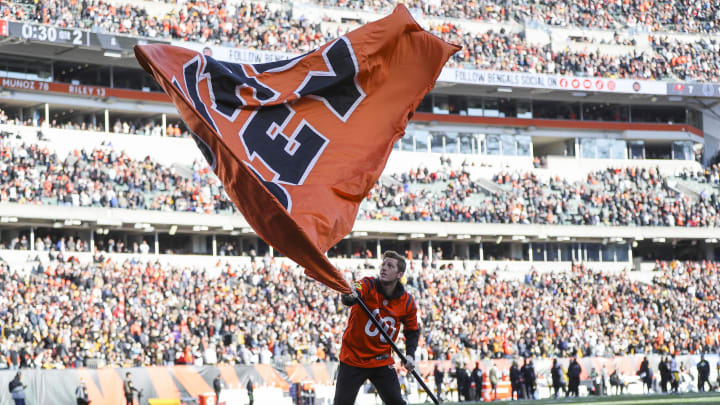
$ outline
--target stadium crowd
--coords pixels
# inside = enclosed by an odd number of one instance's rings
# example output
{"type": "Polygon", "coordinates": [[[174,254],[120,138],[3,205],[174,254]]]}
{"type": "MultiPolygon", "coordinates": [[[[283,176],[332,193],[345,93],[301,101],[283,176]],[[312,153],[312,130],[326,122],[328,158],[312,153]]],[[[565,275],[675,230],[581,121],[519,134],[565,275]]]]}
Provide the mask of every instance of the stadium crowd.
{"type": "Polygon", "coordinates": [[[499,357],[515,355],[541,357],[568,356],[603,356],[636,353],[696,353],[716,350],[719,344],[718,321],[714,315],[718,290],[718,263],[672,263],[673,271],[661,271],[650,285],[632,281],[623,274],[601,274],[576,264],[570,272],[539,273],[530,271],[523,282],[501,280],[493,273],[476,272],[469,276],[452,278],[437,272],[421,273],[416,280],[410,280],[408,284],[415,285],[424,293],[420,304],[428,341],[426,347],[436,357],[442,358],[467,348],[474,348],[481,356],[499,357]],[[701,273],[708,278],[693,278],[701,273]]]}
{"type": "MultiPolygon", "coordinates": [[[[688,33],[717,33],[720,16],[720,6],[707,0],[691,0],[680,2],[668,0],[655,0],[651,2],[610,2],[598,0],[562,2],[489,1],[480,6],[477,2],[470,0],[456,2],[447,0],[424,1],[415,0],[405,2],[407,7],[426,16],[476,21],[501,22],[523,22],[532,20],[555,26],[578,26],[609,30],[633,28],[649,31],[672,31],[688,33]]],[[[4,17],[33,20],[70,27],[101,28],[107,31],[149,36],[159,32],[180,34],[192,32],[200,38],[207,39],[213,30],[229,30],[224,24],[245,22],[235,17],[254,12],[251,8],[264,9],[262,3],[233,5],[225,1],[175,1],[176,9],[164,16],[149,16],[147,10],[132,4],[117,4],[94,0],[80,4],[69,0],[52,0],[37,4],[32,13],[26,13],[25,8],[8,6],[1,10],[4,17]],[[203,29],[195,26],[201,22],[209,22],[208,27],[203,29]]],[[[397,3],[385,0],[314,0],[320,6],[369,11],[377,13],[389,13],[397,3]]]]}
{"type": "MultiPolygon", "coordinates": [[[[395,220],[492,223],[708,227],[720,227],[720,200],[717,188],[720,166],[711,166],[703,173],[682,172],[680,178],[709,185],[711,192],[704,190],[694,200],[670,187],[667,178],[656,169],[611,168],[589,174],[583,182],[572,183],[558,177],[543,180],[533,173],[500,172],[492,179],[500,187],[499,191],[490,191],[482,188],[463,167],[453,168],[449,159],[435,172],[422,167],[394,176],[392,182],[377,182],[359,209],[358,218],[395,220]]],[[[193,177],[182,176],[174,167],[166,167],[147,157],[142,160],[133,159],[108,144],[91,151],[75,150],[62,160],[45,146],[21,143],[8,135],[0,143],[0,202],[176,211],[208,213],[233,213],[235,209],[220,182],[207,165],[197,161],[187,168],[193,177]]]]}
{"type": "MultiPolygon", "coordinates": [[[[540,46],[529,44],[523,32],[508,33],[503,29],[477,33],[464,32],[458,25],[446,23],[439,27],[433,27],[431,31],[447,41],[462,45],[463,49],[451,57],[449,66],[489,70],[571,75],[594,77],[630,78],[649,80],[666,80],[672,77],[668,65],[661,55],[635,52],[617,56],[601,54],[591,48],[581,51],[574,51],[567,49],[561,51],[553,50],[551,44],[540,46]]],[[[686,65],[677,65],[679,69],[686,65]]]]}
{"type": "MultiPolygon", "coordinates": [[[[301,53],[314,49],[355,27],[347,24],[325,24],[321,21],[314,22],[303,16],[295,16],[290,9],[274,8],[262,3],[229,4],[223,1],[183,2],[177,4],[177,9],[165,15],[150,15],[146,9],[133,5],[118,6],[102,1],[75,2],[68,0],[38,2],[32,13],[26,13],[23,7],[14,3],[0,4],[0,15],[16,20],[29,20],[66,27],[76,27],[148,37],[175,39],[256,49],[301,53]]],[[[447,41],[462,45],[463,49],[450,59],[449,66],[508,71],[653,80],[675,79],[699,81],[716,81],[719,65],[717,40],[704,39],[695,43],[687,43],[666,37],[651,37],[654,52],[631,52],[621,55],[604,54],[590,45],[584,51],[554,50],[550,45],[536,46],[526,40],[524,32],[511,33],[502,28],[481,32],[467,32],[455,19],[439,23],[433,21],[429,30],[447,41]]],[[[654,31],[716,32],[720,8],[707,0],[675,2],[664,0],[653,3],[623,4],[593,1],[565,3],[551,2],[531,4],[518,3],[509,8],[506,2],[491,3],[481,8],[474,1],[430,3],[412,2],[410,6],[434,16],[497,21],[519,20],[542,17],[549,25],[593,26],[614,30],[642,25],[654,31]]],[[[376,9],[391,6],[389,2],[335,1],[323,0],[325,5],[376,9]]]]}
{"type": "MultiPolygon", "coordinates": [[[[270,257],[259,258],[250,266],[240,267],[215,262],[216,278],[204,270],[174,267],[154,261],[115,261],[96,252],[92,264],[81,264],[69,254],[57,251],[52,260],[37,263],[27,276],[16,272],[0,261],[0,367],[64,368],[103,363],[111,366],[233,363],[237,364],[336,361],[347,313],[336,294],[327,294],[327,288],[302,275],[302,269],[278,264],[270,257]]],[[[640,353],[695,353],[719,350],[720,338],[717,316],[720,288],[717,262],[659,263],[656,277],[650,285],[632,281],[623,274],[600,274],[576,264],[571,271],[539,274],[531,269],[523,281],[504,281],[495,271],[423,267],[417,260],[409,269],[405,280],[418,302],[421,325],[420,359],[474,359],[522,356],[607,356],[640,353]]],[[[360,269],[344,269],[358,278],[360,269]]]]}
{"type": "MultiPolygon", "coordinates": [[[[48,122],[41,119],[35,124],[32,119],[28,118],[24,120],[15,115],[9,115],[0,107],[0,124],[27,126],[37,126],[41,133],[43,128],[49,128],[86,131],[105,132],[102,123],[94,123],[90,121],[80,120],[58,121],[57,119],[53,119],[48,122]]],[[[159,136],[163,135],[162,126],[153,121],[143,122],[140,120],[131,121],[125,120],[115,120],[114,124],[110,127],[110,132],[120,134],[127,134],[151,136],[159,136]]],[[[190,137],[189,133],[183,122],[179,123],[170,123],[165,129],[165,136],[174,137],[190,137]]]]}
{"type": "MultiPolygon", "coordinates": [[[[624,2],[595,0],[551,1],[491,1],[480,4],[474,1],[456,1],[444,0],[428,1],[413,0],[404,3],[411,9],[420,10],[424,15],[476,21],[499,22],[515,21],[520,22],[531,20],[540,21],[552,26],[576,26],[602,29],[639,28],[651,31],[702,32],[708,33],[717,32],[720,18],[720,7],[715,3],[705,0],[694,0],[679,2],[663,0],[649,2],[631,1],[624,2]]],[[[372,0],[317,0],[325,6],[349,8],[378,12],[389,12],[395,3],[390,1],[372,0]]]]}
{"type": "Polygon", "coordinates": [[[192,166],[192,178],[184,177],[177,173],[174,167],[166,167],[150,159],[136,160],[108,145],[91,151],[76,150],[63,160],[44,146],[20,143],[6,135],[0,142],[0,202],[13,202],[29,204],[41,204],[177,211],[185,211],[206,213],[231,211],[235,208],[222,190],[222,185],[207,166],[195,161],[192,166]]]}
{"type": "Polygon", "coordinates": [[[720,43],[715,40],[699,40],[695,42],[688,43],[670,40],[666,37],[653,36],[652,39],[652,44],[657,54],[662,56],[664,64],[668,65],[674,75],[683,80],[695,80],[703,82],[717,82],[720,78],[720,43]]]}
{"type": "MultiPolygon", "coordinates": [[[[62,232],[55,232],[51,235],[39,229],[35,231],[36,236],[33,245],[31,245],[28,235],[24,232],[17,236],[11,238],[7,242],[0,239],[0,250],[8,249],[13,250],[46,252],[53,256],[58,252],[91,252],[91,242],[80,237],[62,232]]],[[[94,250],[103,253],[118,253],[147,254],[151,252],[151,247],[147,240],[128,241],[127,245],[121,238],[115,238],[111,236],[93,235],[94,250]]],[[[238,249],[237,243],[221,241],[218,245],[217,252],[219,256],[237,256],[243,254],[255,256],[254,248],[250,246],[243,250],[238,249]]],[[[175,249],[165,249],[164,253],[180,253],[175,249]]]]}
{"type": "Polygon", "coordinates": [[[584,181],[572,183],[557,176],[544,180],[533,173],[502,172],[495,175],[492,180],[500,187],[500,191],[486,190],[471,178],[466,166],[454,167],[444,163],[437,171],[420,168],[393,176],[393,180],[376,184],[361,208],[359,217],[365,219],[460,222],[540,224],[720,227],[720,201],[717,182],[720,165],[711,166],[703,173],[681,172],[681,178],[709,183],[714,189],[713,193],[701,192],[695,201],[669,187],[667,176],[660,174],[658,169],[612,168],[590,173],[584,181]],[[440,183],[441,189],[427,186],[440,183]]]}

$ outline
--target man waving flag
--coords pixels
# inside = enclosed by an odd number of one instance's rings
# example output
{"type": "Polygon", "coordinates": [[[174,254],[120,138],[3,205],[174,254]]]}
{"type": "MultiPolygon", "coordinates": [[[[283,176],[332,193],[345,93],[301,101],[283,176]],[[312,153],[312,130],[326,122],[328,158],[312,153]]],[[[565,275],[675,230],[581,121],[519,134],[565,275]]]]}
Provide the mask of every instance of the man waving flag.
{"type": "Polygon", "coordinates": [[[208,161],[222,181],[229,196],[259,236],[279,251],[304,267],[307,275],[342,293],[351,293],[351,288],[323,254],[351,231],[360,203],[380,176],[394,144],[403,134],[408,121],[422,99],[432,88],[445,62],[460,48],[446,43],[425,31],[414,21],[405,7],[400,4],[390,16],[366,25],[311,52],[289,60],[253,65],[222,62],[187,49],[165,45],[137,45],[135,51],[138,61],[160,84],[174,102],[208,161]]]}

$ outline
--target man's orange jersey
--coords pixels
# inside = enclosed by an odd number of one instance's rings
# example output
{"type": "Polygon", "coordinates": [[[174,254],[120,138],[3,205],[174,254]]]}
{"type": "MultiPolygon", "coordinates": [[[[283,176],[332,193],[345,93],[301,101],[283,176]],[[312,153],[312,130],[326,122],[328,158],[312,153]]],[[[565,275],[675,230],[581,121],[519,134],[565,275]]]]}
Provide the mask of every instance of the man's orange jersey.
{"type": "MultiPolygon", "coordinates": [[[[403,327],[403,332],[406,338],[407,353],[413,356],[417,345],[418,335],[417,308],[413,299],[399,283],[391,296],[385,297],[378,278],[366,277],[355,283],[354,287],[371,312],[383,327],[393,341],[398,338],[401,323],[403,327]]],[[[368,368],[386,366],[394,363],[391,354],[391,347],[358,304],[352,305],[347,327],[343,336],[340,357],[341,362],[355,367],[368,368]]]]}

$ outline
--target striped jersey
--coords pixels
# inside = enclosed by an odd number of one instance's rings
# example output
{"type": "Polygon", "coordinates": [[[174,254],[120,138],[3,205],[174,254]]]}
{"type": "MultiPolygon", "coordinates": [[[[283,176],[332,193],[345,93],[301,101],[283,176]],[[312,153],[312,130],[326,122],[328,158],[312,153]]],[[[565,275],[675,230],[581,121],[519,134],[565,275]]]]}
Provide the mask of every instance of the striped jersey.
{"type": "MultiPolygon", "coordinates": [[[[413,298],[407,293],[400,282],[391,296],[384,296],[379,279],[371,277],[364,277],[352,286],[356,290],[371,312],[383,327],[393,342],[397,339],[401,324],[407,340],[409,332],[418,335],[417,308],[413,298]]],[[[347,327],[343,335],[340,359],[343,363],[356,367],[371,368],[389,365],[394,363],[391,353],[391,347],[371,321],[359,305],[352,305],[347,327]]],[[[417,346],[417,337],[413,345],[417,346]]]]}

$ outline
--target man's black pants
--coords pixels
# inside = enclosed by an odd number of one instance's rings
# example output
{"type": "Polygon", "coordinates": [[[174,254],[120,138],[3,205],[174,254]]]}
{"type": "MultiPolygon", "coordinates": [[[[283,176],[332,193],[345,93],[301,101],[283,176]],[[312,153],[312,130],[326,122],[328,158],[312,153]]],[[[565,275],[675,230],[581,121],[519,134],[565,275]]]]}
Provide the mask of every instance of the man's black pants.
{"type": "Polygon", "coordinates": [[[699,377],[698,378],[698,390],[699,392],[703,392],[706,390],[704,389],[706,384],[710,387],[709,388],[708,392],[712,390],[712,386],[709,381],[709,378],[706,376],[701,376],[699,377]]]}
{"type": "Polygon", "coordinates": [[[374,368],[361,368],[348,365],[341,362],[339,364],[335,395],[333,405],[353,405],[359,390],[366,380],[369,379],[376,389],[383,402],[387,405],[405,405],[406,403],[402,397],[399,383],[396,371],[392,366],[386,366],[374,368]]]}

